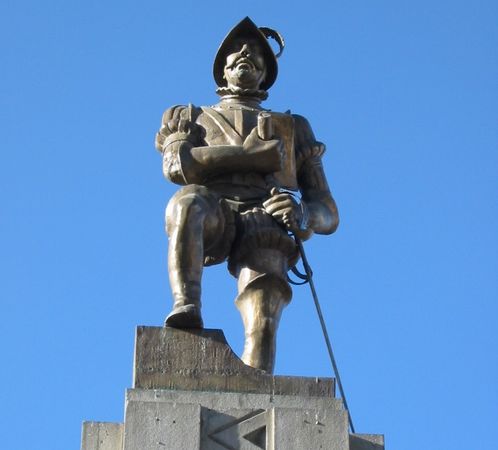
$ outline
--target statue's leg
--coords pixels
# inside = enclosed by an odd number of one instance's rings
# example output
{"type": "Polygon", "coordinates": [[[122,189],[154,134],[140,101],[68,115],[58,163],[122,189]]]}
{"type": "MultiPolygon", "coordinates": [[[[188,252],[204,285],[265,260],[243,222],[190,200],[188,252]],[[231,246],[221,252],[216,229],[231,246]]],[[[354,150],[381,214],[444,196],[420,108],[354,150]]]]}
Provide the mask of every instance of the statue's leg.
{"type": "Polygon", "coordinates": [[[236,214],[237,237],[232,247],[228,266],[230,271],[238,280],[238,294],[236,304],[241,314],[245,330],[245,344],[242,360],[248,365],[272,373],[274,368],[276,344],[276,334],[282,311],[292,298],[292,291],[287,280],[288,266],[296,261],[298,253],[295,242],[262,207],[254,207],[236,214]]]}
{"type": "Polygon", "coordinates": [[[177,192],[170,201],[166,210],[166,226],[169,239],[168,262],[169,276],[174,302],[172,311],[166,318],[165,325],[180,328],[202,328],[203,324],[201,316],[201,281],[205,249],[210,247],[223,235],[224,225],[224,218],[217,197],[209,193],[208,189],[202,186],[188,185],[177,192]]]}
{"type": "Polygon", "coordinates": [[[257,249],[239,267],[238,286],[239,294],[236,300],[236,304],[241,314],[245,330],[245,344],[242,359],[247,365],[264,370],[269,373],[273,372],[275,360],[276,344],[276,334],[282,311],[291,299],[292,291],[286,279],[287,267],[287,256],[278,250],[272,249],[257,249]]]}

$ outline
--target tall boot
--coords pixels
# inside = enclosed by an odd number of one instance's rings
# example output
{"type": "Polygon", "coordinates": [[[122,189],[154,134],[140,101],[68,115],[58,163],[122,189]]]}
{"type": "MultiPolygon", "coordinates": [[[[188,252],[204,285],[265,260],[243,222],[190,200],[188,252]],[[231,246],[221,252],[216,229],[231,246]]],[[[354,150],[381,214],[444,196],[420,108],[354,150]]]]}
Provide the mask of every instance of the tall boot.
{"type": "Polygon", "coordinates": [[[236,300],[236,305],[241,314],[245,330],[245,344],[242,359],[245,364],[272,373],[274,368],[276,347],[276,333],[283,308],[288,304],[292,296],[292,292],[287,282],[277,275],[269,274],[262,274],[251,280],[239,294],[236,300]]]}
{"type": "Polygon", "coordinates": [[[176,328],[203,328],[203,323],[201,315],[201,278],[202,272],[190,270],[186,271],[178,270],[170,270],[170,278],[174,302],[172,310],[166,318],[165,325],[176,328]]]}
{"type": "Polygon", "coordinates": [[[200,195],[195,194],[195,186],[189,186],[177,192],[168,205],[166,212],[166,221],[169,240],[168,258],[169,278],[173,296],[173,308],[170,314],[166,317],[165,325],[177,328],[202,328],[203,324],[201,316],[201,280],[203,268],[204,248],[204,223],[208,209],[205,202],[200,195]]]}

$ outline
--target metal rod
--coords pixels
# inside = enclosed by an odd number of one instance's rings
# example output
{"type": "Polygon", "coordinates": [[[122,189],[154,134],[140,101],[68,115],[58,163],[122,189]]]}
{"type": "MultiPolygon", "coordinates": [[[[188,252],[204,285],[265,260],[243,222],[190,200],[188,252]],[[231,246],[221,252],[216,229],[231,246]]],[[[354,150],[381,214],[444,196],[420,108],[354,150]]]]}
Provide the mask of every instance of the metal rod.
{"type": "Polygon", "coordinates": [[[295,240],[301,256],[306,275],[307,275],[314,302],[320,322],[327,348],[339,389],[348,417],[349,425],[352,433],[355,433],[355,431],[352,419],[342,384],[338,368],[335,359],[326,326],[321,309],[312,277],[313,275],[312,271],[307,259],[302,242],[299,238],[295,236],[295,240]]]}

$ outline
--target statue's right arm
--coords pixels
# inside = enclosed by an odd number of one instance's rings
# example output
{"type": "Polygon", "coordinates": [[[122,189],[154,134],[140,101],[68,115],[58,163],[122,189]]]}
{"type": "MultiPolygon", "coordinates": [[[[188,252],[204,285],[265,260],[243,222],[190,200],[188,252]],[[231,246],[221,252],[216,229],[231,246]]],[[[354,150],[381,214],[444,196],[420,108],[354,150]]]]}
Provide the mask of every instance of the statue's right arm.
{"type": "Polygon", "coordinates": [[[185,118],[187,107],[177,106],[167,110],[164,114],[162,126],[156,137],[156,147],[163,153],[163,172],[168,179],[177,184],[200,184],[213,177],[225,173],[256,172],[267,174],[280,170],[281,162],[281,142],[277,140],[263,140],[258,137],[256,128],[251,132],[242,145],[226,145],[206,146],[203,141],[203,130],[200,126],[185,118]]]}

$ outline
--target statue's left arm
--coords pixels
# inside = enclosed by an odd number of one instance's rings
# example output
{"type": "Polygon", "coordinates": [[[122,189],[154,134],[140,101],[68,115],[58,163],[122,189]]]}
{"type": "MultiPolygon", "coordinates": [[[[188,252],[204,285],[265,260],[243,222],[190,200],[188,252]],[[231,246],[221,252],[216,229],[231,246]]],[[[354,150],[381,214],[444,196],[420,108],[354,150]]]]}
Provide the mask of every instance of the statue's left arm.
{"type": "Polygon", "coordinates": [[[317,141],[307,120],[301,116],[294,116],[296,127],[296,142],[297,176],[304,206],[308,211],[308,221],[307,228],[319,234],[331,234],[337,229],[339,222],[338,210],[329,188],[322,162],[322,157],[325,151],[325,145],[317,141]]]}
{"type": "Polygon", "coordinates": [[[309,239],[314,232],[321,234],[331,234],[336,230],[339,222],[337,207],[329,188],[323,167],[322,158],[325,151],[325,145],[316,140],[308,122],[304,117],[294,115],[295,131],[295,144],[297,179],[302,198],[301,205],[297,203],[291,195],[285,192],[281,193],[274,189],[270,198],[263,204],[266,210],[270,214],[280,223],[300,238],[304,240],[309,239]]]}

